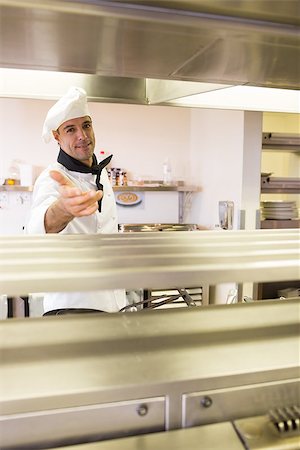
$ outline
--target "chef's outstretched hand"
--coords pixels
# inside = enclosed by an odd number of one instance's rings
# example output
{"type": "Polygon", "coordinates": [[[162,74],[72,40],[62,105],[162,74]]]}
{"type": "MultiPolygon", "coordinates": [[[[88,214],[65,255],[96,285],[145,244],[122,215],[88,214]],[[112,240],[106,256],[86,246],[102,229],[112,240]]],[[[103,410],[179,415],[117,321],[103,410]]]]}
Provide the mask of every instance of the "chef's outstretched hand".
{"type": "Polygon", "coordinates": [[[46,233],[57,233],[61,231],[76,217],[88,216],[96,212],[98,208],[98,201],[103,197],[103,191],[96,191],[92,190],[88,191],[82,191],[67,177],[61,171],[52,170],[50,173],[51,178],[60,184],[60,197],[50,206],[46,212],[44,221],[46,233]]]}
{"type": "Polygon", "coordinates": [[[92,190],[88,191],[82,191],[67,177],[60,171],[54,170],[50,171],[50,175],[54,180],[60,184],[61,203],[65,210],[73,216],[76,217],[86,216],[94,213],[98,208],[98,202],[103,195],[103,191],[96,191],[92,190]]]}

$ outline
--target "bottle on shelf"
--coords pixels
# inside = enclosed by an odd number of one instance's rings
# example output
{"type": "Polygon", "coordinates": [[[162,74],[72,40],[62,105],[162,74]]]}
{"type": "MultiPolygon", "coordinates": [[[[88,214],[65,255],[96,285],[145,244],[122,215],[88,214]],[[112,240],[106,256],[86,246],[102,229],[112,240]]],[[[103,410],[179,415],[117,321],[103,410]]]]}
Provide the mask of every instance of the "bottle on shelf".
{"type": "Polygon", "coordinates": [[[20,171],[18,162],[15,159],[10,166],[8,170],[8,177],[5,181],[5,184],[8,185],[20,185],[20,171]]]}
{"type": "Polygon", "coordinates": [[[172,184],[172,171],[171,164],[169,158],[168,158],[164,161],[163,166],[163,183],[164,185],[168,185],[172,184]]]}

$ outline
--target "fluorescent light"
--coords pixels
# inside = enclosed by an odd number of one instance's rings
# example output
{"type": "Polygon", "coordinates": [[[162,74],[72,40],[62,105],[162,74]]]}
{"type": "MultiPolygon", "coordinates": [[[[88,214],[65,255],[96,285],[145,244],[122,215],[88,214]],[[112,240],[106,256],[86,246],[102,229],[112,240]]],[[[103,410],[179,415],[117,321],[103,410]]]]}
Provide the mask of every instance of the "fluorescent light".
{"type": "Polygon", "coordinates": [[[214,91],[202,93],[185,97],[168,102],[171,104],[175,104],[179,106],[226,109],[256,111],[275,112],[300,113],[300,91],[295,90],[245,86],[234,86],[214,91]]]}
{"type": "Polygon", "coordinates": [[[23,70],[7,68],[0,68],[0,97],[7,97],[33,98],[44,99],[58,99],[68,89],[70,85],[83,86],[87,75],[79,74],[47,71],[31,70],[23,70]]]}

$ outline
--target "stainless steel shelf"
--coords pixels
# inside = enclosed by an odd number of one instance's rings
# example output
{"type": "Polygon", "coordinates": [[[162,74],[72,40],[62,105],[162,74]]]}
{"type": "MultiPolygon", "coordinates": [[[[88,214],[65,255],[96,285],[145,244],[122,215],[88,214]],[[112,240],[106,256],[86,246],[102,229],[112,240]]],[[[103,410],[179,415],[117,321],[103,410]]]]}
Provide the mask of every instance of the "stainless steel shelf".
{"type": "Polygon", "coordinates": [[[264,194],[278,194],[276,193],[283,194],[300,194],[300,192],[298,188],[297,189],[289,188],[273,188],[269,187],[271,188],[265,188],[261,189],[261,193],[264,194]]]}
{"type": "Polygon", "coordinates": [[[285,229],[296,228],[300,228],[300,219],[280,220],[272,220],[268,219],[266,220],[262,220],[261,223],[261,228],[264,229],[285,229]]]}
{"type": "Polygon", "coordinates": [[[178,184],[170,185],[156,184],[152,184],[148,183],[146,184],[141,185],[119,186],[113,186],[113,190],[116,192],[123,191],[127,192],[128,191],[166,191],[187,192],[200,192],[202,188],[195,186],[189,186],[178,184]]]}
{"type": "Polygon", "coordinates": [[[275,151],[294,152],[300,153],[300,135],[296,133],[292,134],[280,133],[276,133],[264,132],[262,138],[262,149],[265,150],[275,151]]]}
{"type": "Polygon", "coordinates": [[[1,185],[0,188],[0,192],[3,191],[14,192],[21,191],[30,192],[33,190],[33,186],[29,186],[13,185],[1,185]]]}
{"type": "Polygon", "coordinates": [[[154,233],[121,233],[105,235],[54,235],[32,236],[0,236],[0,292],[9,295],[26,295],[31,292],[76,291],[126,288],[133,289],[141,287],[148,289],[172,288],[178,286],[196,287],[204,284],[213,285],[229,282],[256,282],[299,279],[300,266],[300,241],[299,230],[261,230],[193,231],[154,233]]]}
{"type": "Polygon", "coordinates": [[[280,177],[273,177],[261,177],[261,193],[287,193],[300,194],[300,178],[280,177]]]}
{"type": "MultiPolygon", "coordinates": [[[[187,192],[201,192],[201,187],[196,186],[192,186],[180,184],[167,185],[152,183],[146,183],[142,185],[113,186],[113,190],[116,192],[123,191],[127,192],[128,191],[166,191],[187,192]]],[[[33,191],[33,186],[9,185],[0,185],[0,191],[13,191],[11,192],[20,191],[33,191]]]]}

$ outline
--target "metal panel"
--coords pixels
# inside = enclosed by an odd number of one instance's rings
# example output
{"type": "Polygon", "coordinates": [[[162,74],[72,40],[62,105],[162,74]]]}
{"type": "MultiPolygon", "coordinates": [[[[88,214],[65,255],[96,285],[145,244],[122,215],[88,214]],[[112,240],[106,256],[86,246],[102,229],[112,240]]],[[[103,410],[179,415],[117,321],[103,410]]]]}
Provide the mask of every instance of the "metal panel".
{"type": "Polygon", "coordinates": [[[183,396],[183,427],[188,427],[230,420],[258,415],[265,414],[271,409],[277,407],[293,405],[300,397],[300,379],[264,384],[264,383],[253,385],[244,386],[215,390],[187,394],[183,396]]]}
{"type": "Polygon", "coordinates": [[[70,408],[64,408],[24,414],[13,414],[0,417],[1,449],[22,448],[30,445],[30,449],[39,449],[55,445],[68,445],[81,442],[101,440],[110,438],[157,431],[163,431],[165,427],[165,400],[162,396],[157,398],[150,398],[136,400],[70,408]]]}

